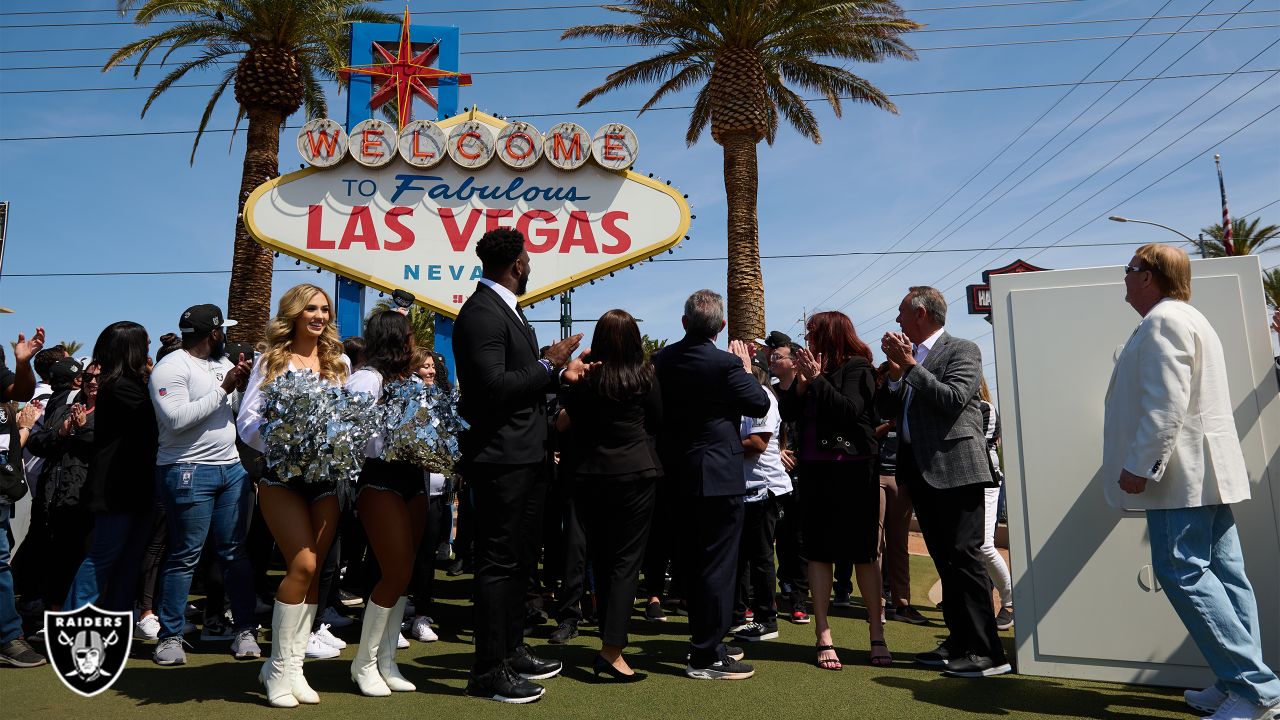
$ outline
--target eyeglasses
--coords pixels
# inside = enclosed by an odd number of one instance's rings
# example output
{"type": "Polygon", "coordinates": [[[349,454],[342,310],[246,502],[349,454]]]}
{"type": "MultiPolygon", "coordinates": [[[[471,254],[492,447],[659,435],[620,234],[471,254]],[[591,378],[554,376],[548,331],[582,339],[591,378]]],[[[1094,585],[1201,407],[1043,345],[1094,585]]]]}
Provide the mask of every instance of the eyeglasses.
{"type": "Polygon", "coordinates": [[[1137,272],[1151,271],[1149,268],[1144,268],[1132,266],[1125,266],[1124,269],[1126,275],[1137,272]]]}
{"type": "Polygon", "coordinates": [[[769,361],[777,361],[787,359],[791,359],[791,356],[789,355],[777,353],[773,353],[768,356],[769,361]]]}

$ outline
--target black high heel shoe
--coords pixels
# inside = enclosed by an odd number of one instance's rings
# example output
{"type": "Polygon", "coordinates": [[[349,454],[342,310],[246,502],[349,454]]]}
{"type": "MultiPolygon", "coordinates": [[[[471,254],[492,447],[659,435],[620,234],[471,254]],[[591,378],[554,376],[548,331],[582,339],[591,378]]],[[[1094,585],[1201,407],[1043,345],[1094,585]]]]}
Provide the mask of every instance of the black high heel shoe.
{"type": "Polygon", "coordinates": [[[643,680],[648,675],[638,672],[634,672],[629,675],[623,673],[616,668],[601,656],[597,654],[594,659],[593,666],[594,676],[597,681],[603,680],[618,683],[628,683],[637,682],[643,680]]]}

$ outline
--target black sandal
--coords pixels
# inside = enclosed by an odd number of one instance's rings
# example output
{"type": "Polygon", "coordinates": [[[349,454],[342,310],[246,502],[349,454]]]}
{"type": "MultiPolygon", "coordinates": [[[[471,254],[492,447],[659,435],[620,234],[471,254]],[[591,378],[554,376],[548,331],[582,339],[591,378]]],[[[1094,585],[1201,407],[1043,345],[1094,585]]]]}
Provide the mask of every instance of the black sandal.
{"type": "MultiPolygon", "coordinates": [[[[842,669],[842,664],[839,658],[824,660],[819,657],[816,663],[820,669],[838,671],[842,669]]],[[[827,651],[831,651],[834,653],[836,649],[834,645],[817,645],[816,649],[819,655],[827,651]]]]}
{"type": "Polygon", "coordinates": [[[870,640],[871,649],[870,664],[877,667],[887,667],[891,665],[893,661],[892,654],[888,652],[887,643],[883,640],[870,640]],[[885,648],[885,655],[880,655],[875,654],[875,648],[880,647],[885,648]]]}

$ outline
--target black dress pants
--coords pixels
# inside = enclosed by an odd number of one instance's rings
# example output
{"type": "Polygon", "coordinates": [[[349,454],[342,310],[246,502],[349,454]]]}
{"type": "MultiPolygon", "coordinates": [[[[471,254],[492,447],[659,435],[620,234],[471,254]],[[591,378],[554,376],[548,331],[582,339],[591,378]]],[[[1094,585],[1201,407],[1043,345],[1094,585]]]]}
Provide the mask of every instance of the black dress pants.
{"type": "Polygon", "coordinates": [[[754,622],[770,625],[776,623],[777,608],[774,597],[775,578],[774,553],[774,539],[778,516],[778,498],[768,494],[764,499],[744,504],[744,521],[739,550],[739,564],[734,619],[744,616],[747,609],[754,611],[754,622]]]}
{"type": "Polygon", "coordinates": [[[474,503],[475,601],[474,634],[475,650],[474,675],[481,675],[500,665],[522,641],[526,607],[525,601],[531,573],[537,558],[542,502],[546,496],[545,465],[541,463],[517,465],[470,463],[467,478],[472,490],[474,503]]]}
{"type": "Polygon", "coordinates": [[[801,512],[798,497],[800,490],[798,481],[793,477],[794,491],[776,498],[779,515],[776,528],[777,580],[793,609],[803,610],[803,603],[808,595],[807,561],[801,551],[801,512]]]}
{"type": "Polygon", "coordinates": [[[744,520],[744,498],[740,495],[728,496],[683,496],[683,548],[688,561],[678,564],[687,569],[688,601],[690,634],[690,666],[704,668],[725,658],[725,647],[722,641],[731,626],[739,544],[744,520]]]}
{"type": "Polygon", "coordinates": [[[983,484],[975,484],[945,489],[934,488],[925,481],[919,470],[910,445],[904,442],[899,447],[897,459],[897,482],[907,484],[913,499],[917,518],[929,552],[941,580],[944,599],[943,616],[950,635],[948,646],[955,651],[989,657],[999,665],[1007,661],[999,639],[995,623],[990,582],[982,557],[985,505],[983,484]]]}
{"type": "Polygon", "coordinates": [[[437,555],[440,544],[447,540],[451,526],[450,503],[447,493],[429,497],[424,533],[416,556],[413,578],[411,584],[416,614],[422,616],[430,615],[429,611],[433,597],[437,555]]]}
{"type": "Polygon", "coordinates": [[[638,584],[640,567],[648,540],[655,499],[655,479],[630,477],[625,479],[600,476],[579,476],[576,489],[577,508],[585,530],[587,547],[592,559],[597,592],[599,624],[603,645],[626,646],[630,617],[638,584]]]}
{"type": "Polygon", "coordinates": [[[674,562],[676,556],[675,541],[678,535],[677,520],[684,497],[676,492],[672,481],[659,478],[655,488],[655,506],[647,545],[642,565],[645,588],[649,596],[661,598],[668,595],[679,598],[688,598],[688,589],[682,585],[684,578],[678,571],[678,563],[674,562]],[[669,568],[672,579],[670,590],[666,586],[666,577],[669,568]]]}
{"type": "MultiPolygon", "coordinates": [[[[560,563],[561,573],[559,584],[555,592],[555,604],[552,617],[558,622],[568,620],[581,621],[583,617],[582,603],[586,578],[587,541],[578,511],[578,503],[571,491],[563,499],[560,507],[561,521],[560,541],[556,552],[560,563]]],[[[548,546],[548,554],[553,551],[548,546]]]]}

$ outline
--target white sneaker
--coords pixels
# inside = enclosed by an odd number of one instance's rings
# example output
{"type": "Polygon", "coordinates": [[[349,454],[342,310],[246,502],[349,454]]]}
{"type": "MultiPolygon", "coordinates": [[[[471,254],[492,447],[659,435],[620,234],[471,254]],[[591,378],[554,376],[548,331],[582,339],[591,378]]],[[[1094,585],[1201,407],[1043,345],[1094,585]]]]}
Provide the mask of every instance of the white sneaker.
{"type": "Polygon", "coordinates": [[[332,607],[327,607],[320,615],[320,622],[327,624],[334,628],[340,628],[347,627],[354,624],[354,620],[340,613],[332,607]]]}
{"type": "Polygon", "coordinates": [[[403,632],[399,632],[401,633],[397,633],[397,649],[406,649],[411,646],[410,642],[404,637],[403,632]]]}
{"type": "Polygon", "coordinates": [[[431,627],[432,618],[425,616],[419,616],[414,618],[412,625],[411,632],[412,637],[421,642],[433,642],[439,640],[438,636],[431,627]]]}
{"type": "Polygon", "coordinates": [[[139,639],[154,640],[158,639],[158,634],[160,630],[160,625],[157,615],[151,614],[143,617],[135,623],[134,637],[139,639]]]}
{"type": "Polygon", "coordinates": [[[308,639],[304,657],[316,659],[324,659],[336,657],[341,653],[338,649],[326,643],[318,637],[318,633],[311,633],[308,639]]]}
{"type": "Polygon", "coordinates": [[[1229,696],[1213,685],[1201,690],[1184,690],[1184,699],[1191,708],[1202,713],[1215,713],[1229,696]]]}
{"type": "Polygon", "coordinates": [[[328,624],[321,624],[320,629],[315,632],[314,636],[327,645],[339,650],[347,648],[347,643],[330,632],[328,624]]]}
{"type": "Polygon", "coordinates": [[[1261,707],[1238,695],[1234,692],[1229,692],[1226,699],[1213,715],[1207,716],[1202,720],[1274,720],[1280,716],[1280,702],[1269,707],[1261,707]]]}

